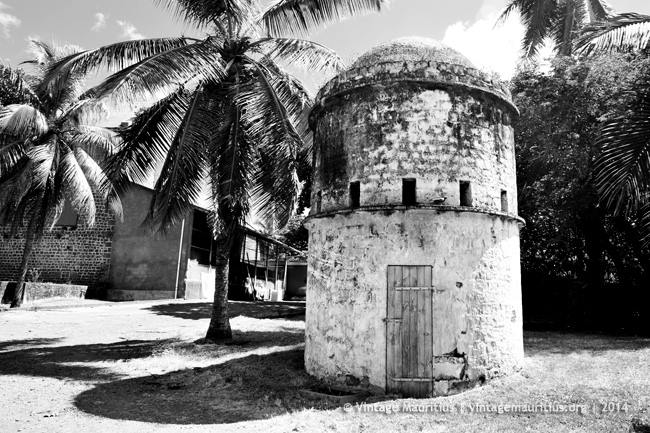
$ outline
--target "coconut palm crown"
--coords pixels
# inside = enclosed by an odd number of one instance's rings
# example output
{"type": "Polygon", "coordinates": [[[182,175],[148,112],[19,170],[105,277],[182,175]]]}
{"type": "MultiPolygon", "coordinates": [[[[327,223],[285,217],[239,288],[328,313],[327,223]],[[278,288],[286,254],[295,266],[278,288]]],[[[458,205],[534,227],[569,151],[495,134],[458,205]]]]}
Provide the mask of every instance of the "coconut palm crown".
{"type": "Polygon", "coordinates": [[[379,10],[384,0],[277,0],[264,9],[258,0],[156,0],[160,4],[171,9],[183,20],[206,32],[203,39],[183,37],[150,39],[122,42],[69,56],[48,70],[49,87],[57,90],[59,81],[70,75],[104,67],[117,71],[89,93],[96,98],[124,102],[154,98],[156,102],[136,115],[131,125],[120,133],[123,143],[108,165],[109,179],[120,193],[132,182],[144,180],[158,167],[162,167],[156,182],[147,220],[157,230],[164,231],[178,223],[198,199],[207,183],[210,189],[212,219],[215,229],[217,270],[214,311],[206,340],[213,341],[230,338],[231,332],[227,314],[227,290],[228,258],[232,243],[250,208],[283,224],[292,215],[300,186],[295,170],[300,157],[309,157],[310,139],[306,117],[311,100],[300,82],[280,68],[282,63],[324,71],[342,69],[342,61],[333,51],[317,43],[298,38],[316,27],[359,13],[379,10]]]}
{"type": "Polygon", "coordinates": [[[564,56],[573,55],[575,48],[575,43],[581,29],[587,24],[605,19],[611,12],[611,8],[605,0],[510,0],[499,20],[505,20],[513,11],[518,10],[525,28],[525,33],[522,44],[524,58],[530,58],[535,56],[549,37],[554,43],[557,54],[564,56]]]}
{"type": "Polygon", "coordinates": [[[96,208],[95,196],[102,197],[116,214],[121,215],[121,204],[98,162],[107,157],[115,150],[116,141],[113,132],[95,125],[101,116],[101,105],[90,99],[80,99],[82,82],[80,73],[72,73],[60,81],[55,92],[50,90],[44,85],[46,71],[56,61],[78,51],[75,47],[56,47],[37,41],[31,41],[37,58],[27,63],[34,67],[36,75],[13,74],[16,89],[23,93],[26,103],[0,107],[0,220],[5,224],[11,224],[14,230],[26,225],[24,250],[12,306],[19,306],[22,301],[23,289],[29,258],[34,242],[39,239],[48,225],[52,226],[60,216],[66,200],[88,226],[94,223],[96,208]]]}

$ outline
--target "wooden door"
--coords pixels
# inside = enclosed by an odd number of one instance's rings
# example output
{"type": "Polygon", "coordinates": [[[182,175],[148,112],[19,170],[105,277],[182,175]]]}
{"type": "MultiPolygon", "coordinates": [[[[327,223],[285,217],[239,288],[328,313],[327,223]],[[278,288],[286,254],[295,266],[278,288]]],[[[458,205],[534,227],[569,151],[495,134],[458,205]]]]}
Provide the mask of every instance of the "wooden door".
{"type": "Polygon", "coordinates": [[[432,319],[433,303],[432,266],[388,266],[387,334],[387,391],[414,397],[426,397],[433,394],[433,375],[432,366],[433,362],[432,319]]]}

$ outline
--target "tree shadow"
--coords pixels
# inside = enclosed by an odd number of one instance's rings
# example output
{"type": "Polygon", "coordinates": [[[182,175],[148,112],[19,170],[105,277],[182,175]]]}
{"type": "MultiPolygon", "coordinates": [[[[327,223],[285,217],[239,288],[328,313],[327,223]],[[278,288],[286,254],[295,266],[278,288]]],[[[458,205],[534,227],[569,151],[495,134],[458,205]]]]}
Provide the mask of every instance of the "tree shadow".
{"type": "Polygon", "coordinates": [[[38,345],[48,344],[60,340],[56,339],[15,340],[4,343],[6,347],[15,349],[0,351],[0,375],[4,374],[92,381],[108,381],[122,379],[128,374],[123,366],[117,369],[106,366],[91,364],[102,362],[124,362],[167,354],[218,363],[222,357],[263,348],[291,346],[304,343],[304,333],[303,329],[279,326],[267,331],[251,331],[233,330],[233,342],[222,345],[197,345],[193,343],[176,339],[142,340],[130,340],[110,343],[79,345],[32,347],[23,347],[27,344],[38,345]]]}
{"type": "Polygon", "coordinates": [[[0,341],[0,352],[33,346],[41,346],[50,345],[58,342],[62,340],[62,338],[33,338],[31,339],[22,339],[16,340],[0,341]]]}
{"type": "MultiPolygon", "coordinates": [[[[305,314],[305,302],[259,302],[229,301],[229,314],[231,318],[241,316],[260,319],[283,318],[290,320],[299,320],[301,316],[305,314]]],[[[191,320],[209,319],[212,311],[212,303],[208,302],[197,302],[195,303],[174,303],[154,305],[146,308],[156,314],[191,320]]]]}
{"type": "Polygon", "coordinates": [[[526,351],[526,355],[548,355],[567,354],[579,352],[590,352],[594,353],[612,351],[634,351],[650,348],[650,338],[626,337],[615,337],[607,335],[584,334],[572,333],[527,331],[524,334],[524,343],[526,351]]]}
{"type": "Polygon", "coordinates": [[[151,356],[158,349],[177,340],[130,340],[116,343],[44,347],[7,351],[0,353],[0,374],[4,374],[84,380],[112,380],[123,377],[107,368],[82,364],[95,362],[108,361],[129,360],[151,356]]]}
{"type": "Polygon", "coordinates": [[[205,368],[197,368],[97,385],[93,388],[78,395],[75,400],[76,407],[87,413],[111,419],[170,424],[220,424],[268,418],[308,408],[331,409],[341,405],[329,400],[311,399],[300,392],[304,389],[317,386],[317,382],[304,371],[304,350],[293,350],[259,355],[252,355],[205,368]]]}

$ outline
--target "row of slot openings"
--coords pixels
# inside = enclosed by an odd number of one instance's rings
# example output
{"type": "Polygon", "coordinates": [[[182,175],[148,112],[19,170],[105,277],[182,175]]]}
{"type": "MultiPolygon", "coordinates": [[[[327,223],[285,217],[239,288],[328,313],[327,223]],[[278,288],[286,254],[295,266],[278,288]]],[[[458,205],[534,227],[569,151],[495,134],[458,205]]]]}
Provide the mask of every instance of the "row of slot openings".
{"type": "MultiPolygon", "coordinates": [[[[417,205],[417,188],[416,179],[412,178],[404,178],[402,181],[402,204],[405,206],[413,206],[417,205]]],[[[459,181],[460,202],[460,206],[468,207],[472,207],[472,193],[471,182],[467,181],[459,181]]],[[[349,184],[350,203],[350,208],[356,208],[360,207],[360,182],[356,181],[349,184]]],[[[501,212],[508,212],[508,202],[507,191],[501,190],[500,198],[501,200],[501,212]]]]}

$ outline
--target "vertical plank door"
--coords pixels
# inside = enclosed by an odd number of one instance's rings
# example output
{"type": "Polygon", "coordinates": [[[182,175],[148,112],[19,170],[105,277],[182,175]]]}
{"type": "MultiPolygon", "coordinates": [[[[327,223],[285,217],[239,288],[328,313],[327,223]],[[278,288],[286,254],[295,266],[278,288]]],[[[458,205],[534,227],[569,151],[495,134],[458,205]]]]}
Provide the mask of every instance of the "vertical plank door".
{"type": "Polygon", "coordinates": [[[387,351],[386,355],[387,377],[387,391],[411,397],[426,397],[432,395],[433,389],[432,311],[433,296],[431,266],[387,266],[387,312],[386,325],[387,351]]]}

